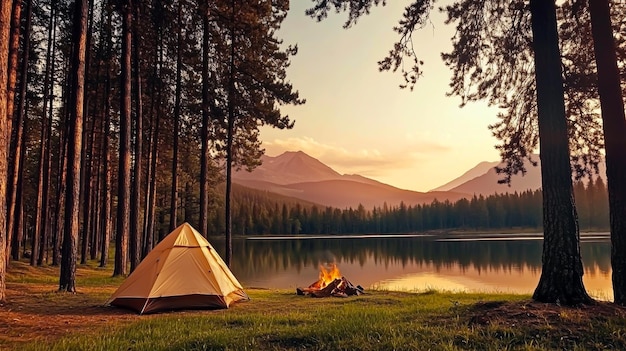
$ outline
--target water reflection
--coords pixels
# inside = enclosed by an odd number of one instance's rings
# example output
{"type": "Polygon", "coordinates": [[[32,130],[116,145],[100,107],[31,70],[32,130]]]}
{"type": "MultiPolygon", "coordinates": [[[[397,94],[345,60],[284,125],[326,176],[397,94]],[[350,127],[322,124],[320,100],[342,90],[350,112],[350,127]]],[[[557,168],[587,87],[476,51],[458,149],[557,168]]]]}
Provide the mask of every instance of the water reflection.
{"type": "MultiPolygon", "coordinates": [[[[373,287],[394,290],[419,291],[430,289],[461,291],[472,291],[532,293],[540,277],[541,265],[542,241],[540,235],[512,235],[508,234],[477,237],[453,237],[441,238],[419,235],[409,237],[399,236],[318,237],[314,238],[284,237],[241,239],[234,241],[232,270],[245,287],[290,288],[308,285],[317,279],[320,264],[336,262],[344,276],[353,283],[368,288],[373,287]]],[[[607,300],[612,299],[610,255],[610,244],[607,234],[593,233],[584,236],[581,242],[581,251],[585,272],[583,279],[587,290],[596,298],[607,300]]],[[[213,240],[218,251],[223,245],[213,240]]]]}

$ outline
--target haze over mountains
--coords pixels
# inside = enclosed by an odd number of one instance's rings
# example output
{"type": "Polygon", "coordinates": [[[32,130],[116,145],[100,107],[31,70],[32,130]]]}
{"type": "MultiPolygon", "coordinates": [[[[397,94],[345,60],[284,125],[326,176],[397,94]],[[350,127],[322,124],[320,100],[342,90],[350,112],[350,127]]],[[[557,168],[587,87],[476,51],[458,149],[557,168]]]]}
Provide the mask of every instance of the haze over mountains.
{"type": "MultiPolygon", "coordinates": [[[[482,162],[455,179],[428,192],[420,192],[402,189],[358,175],[340,174],[325,164],[301,151],[286,152],[276,157],[262,156],[262,164],[252,172],[240,171],[234,173],[233,181],[247,187],[271,192],[304,200],[326,206],[341,208],[356,207],[361,203],[365,208],[382,207],[385,203],[390,206],[396,206],[403,202],[408,205],[431,203],[435,199],[442,201],[448,200],[453,202],[463,198],[471,198],[474,194],[487,196],[496,193],[517,192],[540,189],[541,185],[540,167],[534,167],[529,162],[526,164],[527,172],[525,176],[517,175],[512,177],[511,186],[497,183],[503,177],[497,174],[494,167],[500,162],[482,162]]],[[[604,169],[602,164],[600,172],[604,169]]]]}
{"type": "MultiPolygon", "coordinates": [[[[497,193],[507,193],[520,192],[528,190],[535,190],[541,188],[541,170],[539,166],[533,166],[527,159],[525,162],[526,174],[523,176],[518,174],[512,177],[511,184],[499,184],[498,180],[502,179],[503,175],[497,174],[495,167],[501,164],[498,162],[482,162],[477,165],[459,177],[448,183],[432,190],[441,191],[451,191],[471,194],[484,195],[486,196],[497,193]]],[[[539,155],[532,155],[533,160],[539,162],[539,155]]]]}
{"type": "Polygon", "coordinates": [[[401,189],[358,175],[342,175],[318,160],[299,150],[298,152],[286,152],[276,157],[262,156],[262,165],[252,172],[240,171],[234,174],[233,181],[244,186],[302,199],[322,205],[341,208],[356,207],[360,204],[367,208],[381,207],[386,203],[390,205],[398,205],[401,201],[407,204],[416,204],[431,203],[434,199],[455,201],[468,195],[447,191],[419,192],[401,189]]]}

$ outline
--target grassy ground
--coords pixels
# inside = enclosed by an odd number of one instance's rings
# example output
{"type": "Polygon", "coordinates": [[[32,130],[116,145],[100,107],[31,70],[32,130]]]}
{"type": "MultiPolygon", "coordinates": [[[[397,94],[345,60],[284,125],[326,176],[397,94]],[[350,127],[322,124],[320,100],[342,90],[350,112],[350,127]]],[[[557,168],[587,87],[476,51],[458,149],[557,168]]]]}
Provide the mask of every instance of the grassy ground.
{"type": "Polygon", "coordinates": [[[582,350],[626,349],[626,309],[607,303],[572,308],[536,303],[521,295],[446,293],[442,292],[406,293],[386,291],[370,291],[358,297],[317,299],[295,295],[295,291],[247,289],[252,301],[233,305],[229,310],[180,311],[140,316],[128,311],[102,305],[121,282],[122,278],[110,278],[111,270],[82,266],[78,269],[77,294],[56,293],[58,268],[35,268],[19,262],[11,264],[7,278],[8,302],[0,308],[0,350],[478,350],[551,350],[555,349],[582,350]]]}

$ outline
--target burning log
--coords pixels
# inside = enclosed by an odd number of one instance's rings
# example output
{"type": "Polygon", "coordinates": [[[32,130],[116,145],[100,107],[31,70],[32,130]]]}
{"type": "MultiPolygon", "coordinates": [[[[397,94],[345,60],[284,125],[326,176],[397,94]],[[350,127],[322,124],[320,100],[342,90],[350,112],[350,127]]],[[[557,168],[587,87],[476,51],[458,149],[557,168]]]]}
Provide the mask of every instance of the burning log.
{"type": "Polygon", "coordinates": [[[363,294],[365,290],[359,285],[355,286],[344,277],[340,275],[339,271],[335,264],[333,264],[330,270],[326,270],[324,267],[320,267],[320,279],[312,284],[307,288],[297,288],[296,291],[297,295],[308,295],[314,297],[345,297],[363,294]]]}

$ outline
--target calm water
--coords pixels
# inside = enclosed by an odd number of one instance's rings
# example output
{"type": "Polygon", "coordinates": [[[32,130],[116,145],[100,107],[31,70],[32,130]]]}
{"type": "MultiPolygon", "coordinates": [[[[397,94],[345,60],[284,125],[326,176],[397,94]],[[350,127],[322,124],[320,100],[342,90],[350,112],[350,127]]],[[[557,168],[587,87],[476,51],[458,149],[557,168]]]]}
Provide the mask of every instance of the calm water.
{"type": "MultiPolygon", "coordinates": [[[[367,289],[374,287],[391,290],[421,291],[433,288],[439,290],[532,293],[540,277],[541,265],[542,239],[540,234],[498,235],[491,234],[482,236],[449,236],[444,238],[423,235],[403,236],[366,235],[360,236],[258,237],[234,240],[232,271],[245,287],[254,287],[290,289],[309,285],[317,279],[320,265],[335,262],[348,280],[367,289]]],[[[583,279],[589,293],[599,299],[612,300],[610,256],[610,242],[608,233],[589,233],[582,236],[581,251],[585,272],[583,279]]],[[[219,252],[223,242],[213,242],[219,252]]]]}

